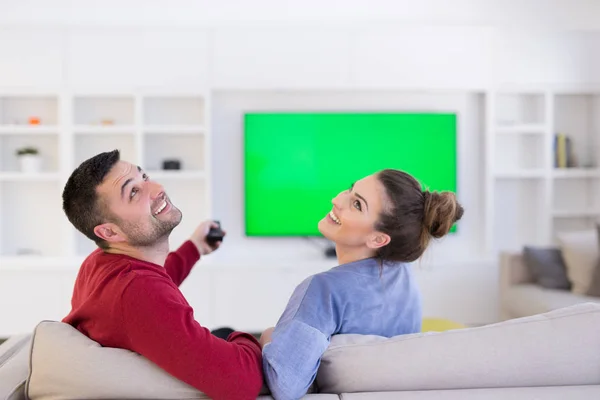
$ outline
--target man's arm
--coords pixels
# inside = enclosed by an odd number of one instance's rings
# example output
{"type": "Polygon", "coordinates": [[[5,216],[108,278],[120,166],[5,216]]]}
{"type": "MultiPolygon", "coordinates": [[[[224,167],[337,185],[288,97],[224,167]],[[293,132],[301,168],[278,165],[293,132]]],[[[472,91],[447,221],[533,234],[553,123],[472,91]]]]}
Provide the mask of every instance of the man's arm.
{"type": "Polygon", "coordinates": [[[169,254],[165,262],[165,267],[166,271],[176,285],[179,286],[189,274],[192,268],[199,259],[201,255],[207,255],[218,249],[222,245],[220,241],[216,243],[212,244],[207,243],[206,237],[211,227],[218,227],[215,223],[209,220],[200,224],[185,243],[176,251],[169,254]]]}
{"type": "Polygon", "coordinates": [[[168,254],[165,263],[165,269],[168,274],[176,285],[179,286],[185,279],[188,276],[196,262],[200,259],[200,254],[197,247],[193,243],[192,241],[188,240],[181,245],[177,250],[168,254]]]}
{"type": "Polygon", "coordinates": [[[201,326],[193,317],[193,311],[177,288],[163,278],[155,277],[136,277],[128,286],[122,297],[123,325],[129,340],[129,349],[138,353],[156,364],[171,375],[187,383],[215,399],[256,399],[263,384],[261,350],[255,338],[248,334],[238,332],[231,334],[226,341],[211,335],[209,330],[201,326]]]}

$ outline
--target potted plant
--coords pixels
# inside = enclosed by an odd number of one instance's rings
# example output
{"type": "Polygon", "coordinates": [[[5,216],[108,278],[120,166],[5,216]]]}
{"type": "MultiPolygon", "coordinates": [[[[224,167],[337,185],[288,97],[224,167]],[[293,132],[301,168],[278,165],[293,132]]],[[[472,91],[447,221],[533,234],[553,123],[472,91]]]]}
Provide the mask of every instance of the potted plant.
{"type": "Polygon", "coordinates": [[[38,149],[31,146],[27,146],[17,149],[16,153],[19,160],[21,172],[30,173],[35,173],[40,171],[41,165],[41,160],[38,149]]]}

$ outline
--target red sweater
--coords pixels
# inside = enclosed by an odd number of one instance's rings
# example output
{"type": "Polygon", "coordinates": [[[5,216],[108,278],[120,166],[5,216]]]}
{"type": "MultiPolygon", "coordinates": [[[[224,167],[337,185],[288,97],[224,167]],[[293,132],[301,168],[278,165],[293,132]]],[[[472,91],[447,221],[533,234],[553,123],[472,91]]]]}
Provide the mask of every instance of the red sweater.
{"type": "Polygon", "coordinates": [[[175,377],[187,383],[215,399],[256,399],[263,383],[261,349],[255,338],[248,334],[237,332],[230,335],[227,341],[215,337],[194,319],[193,310],[178,288],[200,256],[194,244],[188,241],[176,251],[169,254],[164,267],[122,255],[107,254],[97,249],[83,263],[76,279],[72,301],[72,311],[62,320],[103,346],[127,349],[144,356],[175,377]]]}

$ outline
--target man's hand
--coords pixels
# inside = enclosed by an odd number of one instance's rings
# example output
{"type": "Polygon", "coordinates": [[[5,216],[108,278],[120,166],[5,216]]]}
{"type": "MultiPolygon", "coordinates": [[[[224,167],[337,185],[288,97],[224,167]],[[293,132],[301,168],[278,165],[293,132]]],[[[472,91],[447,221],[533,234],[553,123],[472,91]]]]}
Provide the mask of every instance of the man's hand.
{"type": "Polygon", "coordinates": [[[267,329],[261,334],[259,341],[261,348],[264,348],[265,345],[271,342],[272,339],[271,339],[273,331],[276,328],[272,327],[267,329]]]}
{"type": "MultiPolygon", "coordinates": [[[[209,254],[218,249],[221,244],[221,241],[216,242],[213,246],[206,242],[206,237],[211,227],[218,228],[217,224],[210,220],[205,221],[198,226],[191,236],[190,239],[195,245],[201,255],[205,255],[209,254]]],[[[223,230],[224,235],[227,233],[223,230]]]]}

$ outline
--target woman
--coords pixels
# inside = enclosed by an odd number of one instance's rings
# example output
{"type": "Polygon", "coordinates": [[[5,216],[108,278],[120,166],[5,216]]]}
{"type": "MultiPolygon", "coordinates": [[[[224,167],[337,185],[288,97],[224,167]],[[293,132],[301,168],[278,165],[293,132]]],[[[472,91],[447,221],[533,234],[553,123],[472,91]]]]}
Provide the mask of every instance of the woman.
{"type": "Polygon", "coordinates": [[[447,234],[454,223],[462,217],[463,209],[452,192],[423,192],[418,181],[405,172],[387,169],[357,181],[350,189],[343,192],[333,199],[333,208],[319,223],[320,232],[335,243],[339,266],[308,278],[297,287],[276,327],[265,330],[260,340],[263,350],[263,366],[267,383],[275,400],[298,399],[306,393],[316,376],[321,357],[327,348],[332,334],[362,334],[388,337],[419,332],[421,325],[421,306],[420,295],[408,263],[417,260],[427,248],[431,238],[440,238],[447,234]]]}

